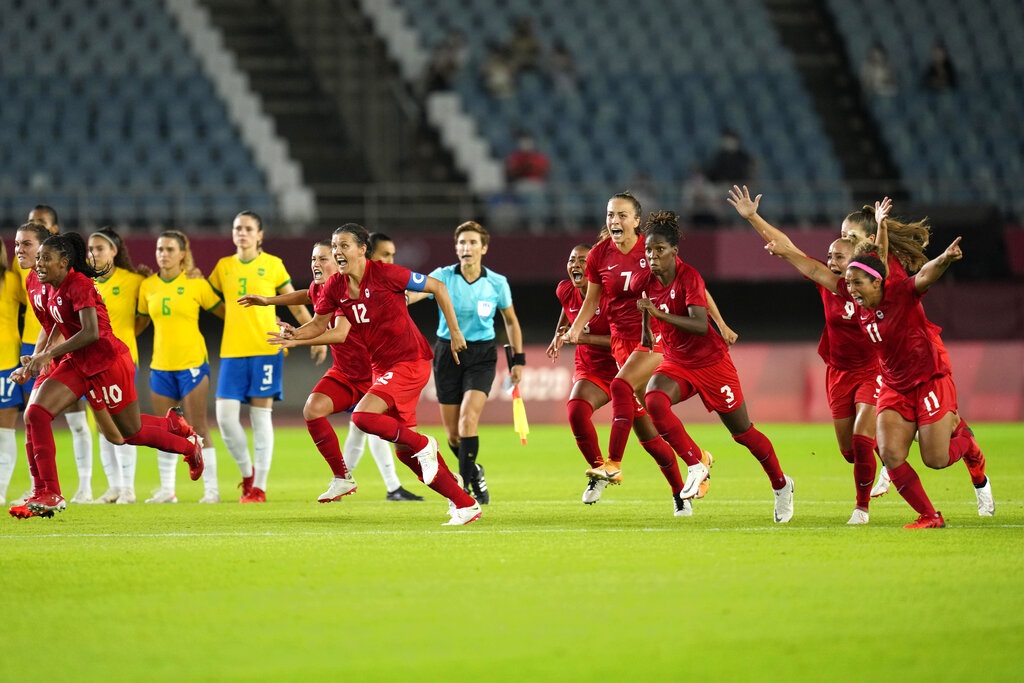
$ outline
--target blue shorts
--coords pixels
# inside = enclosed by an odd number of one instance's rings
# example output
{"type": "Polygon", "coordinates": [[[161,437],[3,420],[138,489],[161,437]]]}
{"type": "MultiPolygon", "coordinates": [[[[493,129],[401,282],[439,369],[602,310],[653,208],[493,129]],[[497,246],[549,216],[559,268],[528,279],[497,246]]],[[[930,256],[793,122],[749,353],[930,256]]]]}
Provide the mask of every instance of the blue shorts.
{"type": "MultiPolygon", "coordinates": [[[[26,382],[19,387],[22,397],[22,402],[16,405],[27,405],[29,397],[35,384],[36,378],[31,376],[26,382]]],[[[23,342],[21,346],[21,356],[31,356],[35,349],[35,344],[23,342]]]]}
{"type": "Polygon", "coordinates": [[[283,351],[275,355],[234,358],[221,358],[216,394],[216,398],[237,400],[243,403],[248,403],[250,398],[264,398],[271,397],[275,400],[283,400],[283,351]]]}
{"type": "Polygon", "coordinates": [[[23,396],[22,387],[10,379],[11,373],[20,365],[18,366],[0,371],[0,409],[14,408],[19,407],[24,404],[26,400],[23,396]]]}
{"type": "Polygon", "coordinates": [[[204,378],[210,375],[209,363],[205,362],[200,367],[177,371],[150,370],[150,388],[153,393],[170,398],[176,401],[180,401],[200,384],[204,378]]]}

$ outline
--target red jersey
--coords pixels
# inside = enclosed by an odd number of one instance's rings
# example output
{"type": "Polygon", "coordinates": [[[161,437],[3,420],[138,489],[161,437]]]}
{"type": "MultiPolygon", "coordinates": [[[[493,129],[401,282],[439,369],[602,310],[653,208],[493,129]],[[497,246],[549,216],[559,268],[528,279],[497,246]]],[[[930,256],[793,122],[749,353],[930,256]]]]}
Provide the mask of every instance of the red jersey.
{"type": "Polygon", "coordinates": [[[882,300],[876,309],[859,306],[859,323],[867,334],[879,359],[883,382],[892,389],[901,393],[907,393],[918,385],[931,379],[951,374],[950,368],[933,339],[921,301],[922,295],[915,289],[915,278],[909,277],[904,279],[886,282],[882,300]]]}
{"type": "MultiPolygon", "coordinates": [[[[78,311],[88,308],[96,308],[99,336],[96,341],[67,355],[83,375],[91,377],[109,369],[115,356],[121,353],[130,354],[127,346],[120,340],[115,337],[111,329],[108,313],[92,279],[72,269],[68,271],[67,276],[58,288],[48,287],[49,292],[46,312],[66,340],[70,338],[82,329],[78,311]]],[[[46,330],[46,322],[40,321],[46,330]]]]}
{"type": "Polygon", "coordinates": [[[33,270],[26,275],[26,289],[27,297],[33,312],[43,328],[44,332],[48,335],[52,329],[54,322],[46,311],[46,305],[51,287],[43,284],[39,282],[37,273],[33,270]]]}
{"type": "MultiPolygon", "coordinates": [[[[715,364],[728,353],[727,345],[712,324],[708,321],[706,334],[702,336],[687,332],[673,325],[656,319],[652,318],[652,334],[660,335],[665,359],[687,368],[700,368],[715,364]]],[[[692,267],[676,258],[676,274],[672,282],[666,287],[648,270],[646,276],[638,278],[638,282],[658,309],[674,315],[689,316],[689,306],[707,307],[705,284],[699,273],[692,267]]]]}
{"type": "Polygon", "coordinates": [[[396,364],[420,359],[429,360],[433,358],[429,345],[408,314],[405,293],[412,271],[401,266],[367,260],[357,297],[350,297],[348,276],[340,273],[331,276],[324,286],[324,292],[314,304],[314,309],[318,315],[330,315],[339,310],[365,342],[375,376],[380,376],[396,364]]]}
{"type": "MultiPolygon", "coordinates": [[[[610,348],[578,343],[575,352],[575,376],[580,377],[588,375],[611,379],[619,372],[610,348]]],[[[583,303],[583,296],[570,280],[563,280],[556,286],[556,295],[570,324],[576,320],[583,303]]],[[[611,335],[608,321],[600,307],[583,330],[588,333],[598,335],[611,335]]]]}
{"type": "Polygon", "coordinates": [[[815,283],[822,300],[824,310],[825,324],[817,350],[819,355],[827,366],[840,370],[858,370],[878,363],[872,350],[863,343],[863,333],[860,326],[856,302],[849,296],[845,280],[841,277],[837,284],[837,294],[815,283]]]}
{"type": "Polygon", "coordinates": [[[641,315],[635,304],[642,290],[637,288],[637,278],[648,271],[644,239],[640,237],[632,249],[623,255],[611,239],[604,239],[594,246],[587,258],[586,275],[588,282],[600,284],[602,293],[600,304],[610,323],[611,334],[618,338],[637,341],[641,335],[641,315]]]}
{"type": "MultiPolygon", "coordinates": [[[[369,385],[372,381],[372,375],[369,352],[360,332],[354,326],[350,331],[343,344],[330,344],[333,367],[340,371],[342,375],[354,384],[362,384],[369,385]]],[[[308,287],[308,294],[315,308],[316,304],[323,296],[326,285],[319,285],[314,282],[308,287]]],[[[332,328],[336,325],[333,319],[328,328],[332,328]]]]}

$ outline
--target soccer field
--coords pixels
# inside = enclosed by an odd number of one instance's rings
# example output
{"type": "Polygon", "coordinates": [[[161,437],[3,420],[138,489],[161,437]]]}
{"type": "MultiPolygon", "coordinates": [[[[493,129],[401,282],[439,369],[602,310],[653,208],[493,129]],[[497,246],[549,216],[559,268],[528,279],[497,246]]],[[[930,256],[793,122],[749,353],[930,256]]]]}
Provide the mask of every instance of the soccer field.
{"type": "MultiPolygon", "coordinates": [[[[902,530],[916,515],[894,491],[872,503],[870,526],[846,526],[854,502],[851,468],[837,452],[831,425],[761,425],[796,484],[796,516],[788,526],[772,523],[772,492],[755,460],[718,425],[693,426],[691,434],[716,456],[709,496],[695,503],[693,518],[674,518],[671,496],[653,461],[631,441],[624,465],[625,479],[593,507],[581,504],[585,464],[567,427],[536,427],[524,448],[509,426],[483,428],[480,445],[492,499],[481,520],[465,528],[442,528],[447,503],[398,466],[405,488],[428,497],[426,502],[385,502],[381,479],[368,454],[355,472],[360,489],[337,504],[315,504],[331,475],[303,429],[278,429],[267,505],[237,505],[237,468],[218,439],[222,505],[198,505],[202,484],[189,482],[184,464],[178,469],[178,505],[74,505],[54,519],[0,520],[0,572],[6,626],[0,641],[0,680],[139,681],[465,680],[486,681],[860,681],[886,679],[909,681],[1018,680],[1024,637],[1024,461],[1020,454],[1024,425],[976,424],[975,431],[988,460],[997,507],[995,518],[980,518],[965,467],[926,471],[915,452],[911,460],[948,524],[946,530],[902,530]]],[[[155,456],[140,448],[137,490],[141,501],[157,483],[155,456]]],[[[67,431],[58,431],[58,456],[66,493],[76,486],[67,431]]],[[[22,462],[9,491],[16,496],[28,485],[22,462]]],[[[93,490],[103,492],[103,475],[97,463],[93,490]]]]}

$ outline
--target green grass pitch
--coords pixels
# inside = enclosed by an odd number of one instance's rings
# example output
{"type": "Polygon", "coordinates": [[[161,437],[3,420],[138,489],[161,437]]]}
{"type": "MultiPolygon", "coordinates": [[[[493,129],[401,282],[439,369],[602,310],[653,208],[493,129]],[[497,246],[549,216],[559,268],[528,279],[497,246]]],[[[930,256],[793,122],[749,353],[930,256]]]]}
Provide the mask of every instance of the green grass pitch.
{"type": "MultiPolygon", "coordinates": [[[[480,443],[493,501],[481,520],[465,528],[442,528],[447,504],[399,465],[404,486],[429,498],[426,502],[384,502],[384,487],[368,453],[356,471],[360,490],[337,504],[317,505],[331,475],[301,428],[279,428],[266,505],[237,505],[237,469],[217,436],[222,505],[197,505],[202,489],[178,466],[178,505],[72,506],[52,520],[0,518],[0,591],[5,612],[0,647],[0,680],[137,681],[459,681],[909,681],[1020,680],[1020,654],[1024,649],[1024,425],[979,424],[974,427],[988,459],[997,506],[995,518],[979,518],[965,467],[926,471],[915,452],[911,458],[949,528],[916,532],[900,528],[916,516],[894,491],[873,502],[869,527],[847,527],[854,494],[851,469],[838,453],[830,425],[761,425],[796,484],[796,517],[786,526],[772,524],[772,495],[760,467],[718,424],[693,426],[690,433],[716,456],[711,490],[690,518],[673,518],[671,497],[653,462],[632,441],[625,462],[625,481],[592,507],[581,504],[585,466],[567,427],[535,427],[525,448],[509,426],[483,428],[480,443]]],[[[137,490],[141,501],[157,483],[155,456],[140,448],[137,490]]],[[[68,496],[77,485],[66,430],[60,430],[57,455],[68,496]]],[[[28,479],[21,460],[9,494],[23,491],[28,479]]],[[[97,461],[93,488],[97,496],[106,487],[97,461]]]]}

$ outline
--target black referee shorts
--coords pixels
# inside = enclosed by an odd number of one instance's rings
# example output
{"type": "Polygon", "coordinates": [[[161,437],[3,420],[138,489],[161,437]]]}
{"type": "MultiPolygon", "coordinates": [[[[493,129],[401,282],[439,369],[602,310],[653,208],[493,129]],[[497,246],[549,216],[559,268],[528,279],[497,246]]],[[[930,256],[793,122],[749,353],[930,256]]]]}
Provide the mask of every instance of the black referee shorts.
{"type": "Polygon", "coordinates": [[[468,342],[468,348],[459,354],[460,363],[456,364],[452,356],[450,340],[439,338],[435,343],[433,365],[434,379],[438,402],[447,405],[460,405],[466,391],[477,390],[489,395],[496,374],[497,352],[494,340],[478,342],[468,342]]]}

